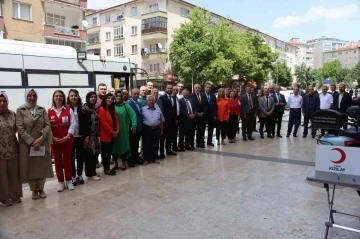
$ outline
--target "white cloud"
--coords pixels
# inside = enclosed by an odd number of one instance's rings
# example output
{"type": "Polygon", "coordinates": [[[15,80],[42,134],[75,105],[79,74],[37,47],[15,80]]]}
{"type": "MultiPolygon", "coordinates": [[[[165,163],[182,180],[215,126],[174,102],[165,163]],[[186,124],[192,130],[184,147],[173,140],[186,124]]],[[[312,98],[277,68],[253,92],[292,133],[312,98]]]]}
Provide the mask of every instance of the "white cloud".
{"type": "Polygon", "coordinates": [[[295,26],[303,23],[307,23],[320,20],[322,19],[327,20],[342,19],[347,17],[357,12],[359,8],[354,3],[349,5],[345,5],[341,7],[337,8],[327,8],[320,6],[314,6],[307,12],[303,15],[299,15],[293,14],[289,16],[283,17],[278,17],[274,20],[273,25],[274,28],[286,28],[295,26]]]}

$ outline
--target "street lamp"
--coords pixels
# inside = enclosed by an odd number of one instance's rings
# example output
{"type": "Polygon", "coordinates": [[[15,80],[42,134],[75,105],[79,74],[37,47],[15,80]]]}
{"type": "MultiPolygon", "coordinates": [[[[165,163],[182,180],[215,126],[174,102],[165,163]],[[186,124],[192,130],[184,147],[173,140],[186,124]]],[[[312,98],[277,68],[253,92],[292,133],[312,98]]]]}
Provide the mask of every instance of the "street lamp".
{"type": "MultiPolygon", "coordinates": [[[[192,66],[192,92],[194,88],[194,66],[192,66]]],[[[208,32],[204,34],[204,35],[197,39],[197,41],[198,41],[205,37],[210,35],[210,33],[208,32]]],[[[192,51],[188,53],[190,54],[191,56],[194,52],[192,51]]]]}

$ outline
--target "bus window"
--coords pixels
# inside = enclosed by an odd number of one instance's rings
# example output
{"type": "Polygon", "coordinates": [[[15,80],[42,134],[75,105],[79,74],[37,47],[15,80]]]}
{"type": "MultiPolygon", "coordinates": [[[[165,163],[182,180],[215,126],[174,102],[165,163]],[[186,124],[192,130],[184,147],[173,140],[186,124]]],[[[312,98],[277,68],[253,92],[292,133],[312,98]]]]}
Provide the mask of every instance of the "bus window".
{"type": "Polygon", "coordinates": [[[8,72],[0,71],[0,86],[22,86],[21,73],[22,72],[8,72]]]}

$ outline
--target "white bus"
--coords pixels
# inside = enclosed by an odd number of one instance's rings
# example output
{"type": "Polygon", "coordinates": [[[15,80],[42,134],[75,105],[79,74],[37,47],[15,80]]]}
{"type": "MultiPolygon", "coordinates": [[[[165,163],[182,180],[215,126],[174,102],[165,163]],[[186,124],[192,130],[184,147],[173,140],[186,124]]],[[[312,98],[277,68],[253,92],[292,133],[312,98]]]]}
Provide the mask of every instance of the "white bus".
{"type": "Polygon", "coordinates": [[[78,60],[77,51],[71,47],[7,40],[0,40],[0,91],[5,91],[9,98],[9,109],[14,110],[25,102],[24,95],[26,89],[35,89],[38,93],[38,105],[42,106],[46,108],[50,108],[52,103],[52,94],[56,89],[60,89],[64,91],[67,96],[69,89],[77,89],[84,102],[87,92],[96,90],[98,83],[104,83],[109,87],[119,86],[120,81],[122,86],[128,88],[132,86],[130,79],[132,73],[131,69],[136,67],[134,61],[128,58],[105,57],[101,59],[100,56],[88,55],[86,60],[78,60]]]}

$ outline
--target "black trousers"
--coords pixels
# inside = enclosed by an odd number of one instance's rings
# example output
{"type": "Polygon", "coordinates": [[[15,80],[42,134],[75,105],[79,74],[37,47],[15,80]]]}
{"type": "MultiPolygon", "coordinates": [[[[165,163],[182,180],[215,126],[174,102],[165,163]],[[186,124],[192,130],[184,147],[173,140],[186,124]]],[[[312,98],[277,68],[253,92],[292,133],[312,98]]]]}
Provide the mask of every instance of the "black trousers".
{"type": "Polygon", "coordinates": [[[200,117],[202,118],[196,118],[196,144],[204,144],[205,142],[204,140],[205,136],[206,122],[204,117],[200,117]]]}
{"type": "Polygon", "coordinates": [[[238,120],[238,116],[236,115],[230,115],[230,118],[229,118],[227,134],[229,139],[235,139],[236,133],[239,126],[238,120]]]}
{"type": "Polygon", "coordinates": [[[166,122],[165,121],[164,126],[163,135],[161,136],[160,141],[160,154],[164,154],[164,148],[166,148],[166,152],[170,152],[171,150],[171,145],[174,137],[175,131],[174,125],[170,124],[166,124],[166,122]]]}
{"type": "Polygon", "coordinates": [[[139,142],[141,137],[141,133],[133,134],[130,132],[130,138],[129,136],[130,141],[131,157],[129,159],[130,162],[135,164],[139,163],[139,142]]]}
{"type": "Polygon", "coordinates": [[[194,147],[194,141],[196,124],[196,120],[194,119],[183,118],[180,120],[179,131],[179,148],[183,149],[186,147],[194,147]]]}
{"type": "Polygon", "coordinates": [[[264,131],[264,126],[266,126],[267,134],[267,135],[271,135],[273,131],[272,125],[273,119],[273,117],[272,116],[268,116],[266,117],[259,117],[260,123],[260,130],[259,128],[260,135],[264,136],[263,135],[264,131]]]}
{"type": "MultiPolygon", "coordinates": [[[[308,112],[304,114],[304,128],[303,135],[306,136],[308,135],[308,129],[309,121],[311,121],[311,117],[314,112],[308,112]]],[[[311,135],[314,136],[315,136],[316,132],[316,130],[313,126],[311,129],[311,135]]]]}
{"type": "Polygon", "coordinates": [[[227,130],[228,122],[226,121],[217,121],[216,130],[216,139],[219,140],[221,135],[221,139],[223,140],[225,139],[227,134],[227,130]]]}
{"type": "Polygon", "coordinates": [[[276,135],[280,135],[281,131],[281,127],[282,123],[283,114],[277,114],[279,115],[275,115],[274,118],[273,134],[275,134],[275,124],[276,126],[276,135]]]}
{"type": "Polygon", "coordinates": [[[85,167],[85,175],[88,177],[92,177],[96,175],[96,165],[98,162],[98,154],[91,154],[89,151],[85,150],[84,149],[85,167]]]}
{"type": "Polygon", "coordinates": [[[143,157],[144,161],[153,162],[155,162],[156,158],[158,154],[159,147],[160,131],[160,126],[154,127],[152,127],[146,126],[144,124],[142,133],[143,153],[143,157]]]}
{"type": "Polygon", "coordinates": [[[85,137],[74,137],[72,152],[71,158],[72,170],[72,175],[73,177],[77,176],[81,176],[83,174],[84,162],[84,141],[85,137]],[[75,161],[77,162],[75,165],[75,161]]]}
{"type": "Polygon", "coordinates": [[[178,147],[178,142],[179,126],[180,122],[179,121],[179,117],[177,118],[178,124],[177,123],[175,127],[174,125],[174,133],[172,143],[172,148],[173,150],[178,147]]]}
{"type": "MultiPolygon", "coordinates": [[[[254,111],[255,110],[251,109],[246,116],[246,118],[244,117],[242,117],[242,133],[243,137],[250,136],[252,136],[252,134],[254,127],[254,111]]],[[[255,121],[256,123],[256,118],[255,121]]]]}
{"type": "Polygon", "coordinates": [[[214,121],[213,119],[209,119],[208,117],[207,121],[208,133],[207,142],[208,144],[212,143],[213,134],[214,128],[214,121]]]}
{"type": "Polygon", "coordinates": [[[113,147],[113,141],[111,142],[103,142],[102,140],[101,145],[101,156],[104,169],[104,171],[106,171],[110,170],[110,160],[112,155],[113,147]]]}

